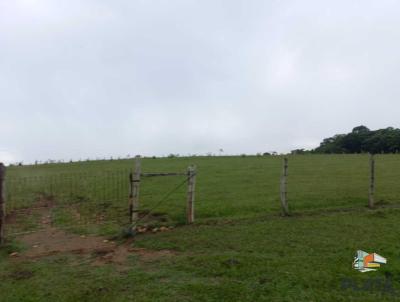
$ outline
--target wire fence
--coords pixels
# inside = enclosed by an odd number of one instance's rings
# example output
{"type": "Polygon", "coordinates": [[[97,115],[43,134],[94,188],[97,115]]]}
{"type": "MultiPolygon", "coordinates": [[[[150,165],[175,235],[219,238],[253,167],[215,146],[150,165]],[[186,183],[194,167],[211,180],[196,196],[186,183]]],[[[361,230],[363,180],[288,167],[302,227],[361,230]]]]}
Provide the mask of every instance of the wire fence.
{"type": "Polygon", "coordinates": [[[116,203],[126,201],[127,192],[129,192],[129,184],[128,180],[129,171],[115,171],[95,174],[83,173],[75,173],[29,177],[7,177],[6,182],[6,192],[7,208],[10,210],[34,206],[38,196],[56,197],[58,205],[62,205],[67,206],[77,202],[95,202],[98,204],[111,202],[116,203]]]}
{"type": "MultiPolygon", "coordinates": [[[[129,178],[132,169],[120,169],[112,171],[99,173],[66,173],[21,177],[21,172],[6,177],[7,222],[6,227],[9,234],[46,228],[50,225],[62,228],[70,228],[79,232],[102,234],[115,234],[130,223],[129,204],[130,183],[129,178]]],[[[202,173],[196,189],[196,218],[203,220],[219,218],[248,217],[269,214],[277,214],[281,212],[280,184],[283,157],[216,158],[197,159],[197,165],[202,166],[202,173]]],[[[369,155],[325,156],[309,155],[311,156],[289,156],[286,183],[286,196],[290,214],[333,209],[366,208],[368,203],[371,175],[369,155]]],[[[185,173],[142,173],[139,202],[139,225],[177,225],[185,222],[187,206],[187,188],[185,184],[188,179],[185,173]],[[162,175],[168,177],[152,177],[162,175]]],[[[376,155],[374,202],[376,207],[400,204],[400,155],[376,155]]],[[[161,162],[162,170],[181,170],[188,162],[162,161],[146,159],[146,169],[156,169],[161,162]]]]}
{"type": "MultiPolygon", "coordinates": [[[[9,236],[27,233],[55,227],[80,233],[93,233],[106,235],[117,234],[123,229],[130,227],[129,207],[130,177],[131,170],[122,170],[99,173],[70,173],[54,174],[43,176],[19,177],[6,177],[6,191],[7,209],[6,232],[9,236]]],[[[182,177],[182,173],[160,174],[164,176],[181,176],[179,177],[165,177],[157,178],[157,173],[144,173],[141,184],[139,215],[141,225],[172,225],[183,223],[185,216],[186,177],[182,177]]]]}
{"type": "Polygon", "coordinates": [[[310,157],[304,156],[293,156],[288,158],[287,194],[287,198],[292,212],[299,212],[311,210],[344,209],[354,208],[375,207],[400,204],[400,158],[397,156],[388,156],[378,155],[374,156],[364,155],[358,157],[350,156],[345,156],[341,157],[339,162],[337,157],[315,157],[315,160],[310,161],[310,157]]]}
{"type": "Polygon", "coordinates": [[[46,228],[52,225],[84,231],[94,227],[107,229],[106,225],[120,226],[127,222],[127,210],[129,186],[129,170],[116,171],[92,174],[86,173],[66,173],[42,176],[24,177],[6,177],[7,218],[6,231],[11,234],[46,228]]]}

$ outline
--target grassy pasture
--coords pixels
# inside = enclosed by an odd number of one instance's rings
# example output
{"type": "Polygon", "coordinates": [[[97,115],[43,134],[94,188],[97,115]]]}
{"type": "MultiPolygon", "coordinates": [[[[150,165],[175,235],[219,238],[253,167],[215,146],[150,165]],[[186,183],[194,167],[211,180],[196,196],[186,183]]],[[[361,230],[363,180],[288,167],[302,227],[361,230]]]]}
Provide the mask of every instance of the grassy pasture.
{"type": "MultiPolygon", "coordinates": [[[[0,301],[247,301],[400,301],[400,257],[398,241],[400,210],[393,206],[400,203],[400,155],[380,155],[376,157],[377,203],[386,206],[373,210],[367,209],[368,195],[368,155],[308,155],[289,157],[288,200],[293,217],[280,217],[279,186],[282,157],[207,157],[142,159],[143,172],[184,172],[189,164],[196,164],[198,171],[196,193],[196,223],[191,226],[180,226],[171,232],[141,235],[136,238],[134,246],[148,249],[174,251],[171,256],[144,259],[133,254],[122,270],[112,264],[99,267],[92,267],[90,257],[61,254],[32,261],[16,261],[8,257],[8,252],[30,248],[19,245],[18,238],[0,251],[0,301]],[[376,272],[362,274],[351,269],[352,256],[358,248],[388,257],[388,264],[376,272]],[[351,280],[354,286],[350,288],[342,285],[345,280],[351,280]],[[371,278],[383,282],[383,286],[376,285],[371,278]]],[[[133,160],[13,167],[7,170],[8,178],[33,177],[48,177],[52,175],[85,173],[101,179],[104,171],[127,171],[133,167],[133,160]]],[[[177,177],[145,178],[141,185],[141,209],[150,209],[172,188],[184,179],[177,177]]],[[[185,190],[184,185],[154,211],[168,215],[169,222],[179,225],[184,222],[185,190]]],[[[107,208],[111,218],[127,213],[127,200],[123,196],[113,201],[114,205],[107,208]]],[[[112,196],[120,184],[109,182],[99,188],[112,196]]],[[[96,234],[110,234],[120,226],[116,224],[108,229],[89,229],[96,234]]],[[[101,209],[98,201],[93,200],[88,212],[83,211],[82,215],[89,215],[101,209]]],[[[29,192],[14,193],[13,207],[18,208],[18,193],[29,203],[29,192]]],[[[52,214],[66,216],[58,221],[60,226],[69,225],[68,215],[60,211],[52,214]]],[[[95,199],[96,193],[89,181],[84,187],[89,186],[95,199]]]]}

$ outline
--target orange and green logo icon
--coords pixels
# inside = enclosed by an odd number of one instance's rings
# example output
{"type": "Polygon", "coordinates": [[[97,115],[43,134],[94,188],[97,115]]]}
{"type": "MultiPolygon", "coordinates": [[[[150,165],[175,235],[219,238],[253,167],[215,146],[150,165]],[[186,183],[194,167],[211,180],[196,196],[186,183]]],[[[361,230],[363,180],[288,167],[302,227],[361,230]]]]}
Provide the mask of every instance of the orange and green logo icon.
{"type": "Polygon", "coordinates": [[[354,258],[353,264],[353,268],[360,271],[361,272],[376,271],[381,265],[381,264],[385,264],[387,263],[387,259],[375,253],[370,253],[370,254],[361,250],[358,250],[355,257],[354,258]]]}

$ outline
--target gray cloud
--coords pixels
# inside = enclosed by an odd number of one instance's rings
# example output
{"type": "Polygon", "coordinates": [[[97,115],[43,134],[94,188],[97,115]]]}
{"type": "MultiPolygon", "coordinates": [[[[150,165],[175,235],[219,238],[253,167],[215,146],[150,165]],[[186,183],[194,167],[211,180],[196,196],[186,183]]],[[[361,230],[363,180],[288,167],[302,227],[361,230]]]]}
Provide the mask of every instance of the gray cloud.
{"type": "Polygon", "coordinates": [[[396,1],[202,1],[178,0],[136,1],[18,0],[14,1],[0,0],[0,103],[2,115],[0,121],[0,159],[7,162],[19,160],[30,161],[52,158],[76,158],[114,156],[138,153],[152,155],[218,152],[221,147],[228,153],[276,151],[285,152],[298,147],[313,148],[323,137],[346,131],[359,124],[365,124],[372,128],[391,126],[399,127],[398,114],[399,79],[397,75],[400,65],[400,22],[398,18],[400,4],[396,1]]]}

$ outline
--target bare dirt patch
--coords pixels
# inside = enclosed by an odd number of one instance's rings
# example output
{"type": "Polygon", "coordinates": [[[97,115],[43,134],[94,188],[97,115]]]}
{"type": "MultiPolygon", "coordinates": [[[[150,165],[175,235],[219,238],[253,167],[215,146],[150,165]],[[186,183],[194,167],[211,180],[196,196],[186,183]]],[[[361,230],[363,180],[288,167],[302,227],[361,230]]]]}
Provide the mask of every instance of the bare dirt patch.
{"type": "Polygon", "coordinates": [[[40,216],[45,216],[45,215],[50,213],[50,209],[54,207],[55,203],[53,199],[49,198],[44,198],[43,196],[39,196],[38,198],[32,206],[15,210],[12,211],[6,214],[6,224],[17,224],[21,218],[26,217],[33,216],[31,215],[38,213],[43,215],[40,216]]]}
{"type": "Polygon", "coordinates": [[[28,246],[27,250],[20,254],[16,258],[33,260],[57,254],[68,253],[85,256],[89,256],[92,260],[92,265],[99,266],[112,263],[113,264],[124,265],[130,255],[137,255],[143,262],[150,262],[158,259],[176,255],[176,252],[168,250],[150,250],[142,248],[137,248],[133,247],[134,240],[131,239],[121,244],[108,240],[103,237],[95,236],[80,236],[75,234],[65,233],[67,232],[51,227],[49,227],[44,230],[22,236],[18,239],[28,246]]]}
{"type": "Polygon", "coordinates": [[[65,253],[67,252],[81,254],[86,254],[98,250],[111,249],[115,246],[115,242],[110,242],[101,237],[91,236],[80,236],[75,234],[71,234],[53,227],[48,226],[39,231],[19,237],[19,240],[23,242],[29,248],[22,255],[28,258],[38,258],[58,253],[65,253]]]}
{"type": "MultiPolygon", "coordinates": [[[[52,202],[47,203],[41,200],[34,208],[23,210],[26,215],[34,213],[39,215],[40,230],[30,233],[21,235],[16,238],[28,248],[20,253],[12,253],[12,257],[16,259],[27,260],[34,260],[53,255],[66,253],[80,255],[88,257],[92,260],[92,264],[96,266],[112,263],[122,266],[130,255],[135,255],[139,256],[141,260],[146,262],[156,260],[157,258],[170,256],[176,254],[170,250],[156,251],[133,247],[134,239],[130,238],[123,243],[119,244],[104,237],[96,236],[88,236],[69,233],[53,226],[51,219],[51,209],[56,205],[52,202]]],[[[12,214],[8,223],[13,223],[12,214]]]]}

